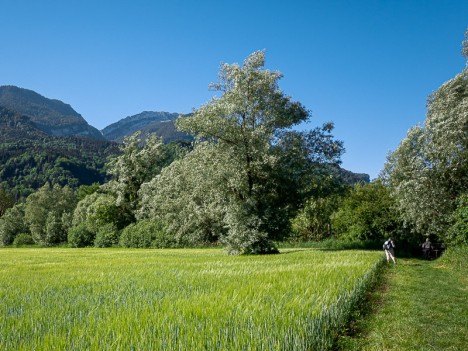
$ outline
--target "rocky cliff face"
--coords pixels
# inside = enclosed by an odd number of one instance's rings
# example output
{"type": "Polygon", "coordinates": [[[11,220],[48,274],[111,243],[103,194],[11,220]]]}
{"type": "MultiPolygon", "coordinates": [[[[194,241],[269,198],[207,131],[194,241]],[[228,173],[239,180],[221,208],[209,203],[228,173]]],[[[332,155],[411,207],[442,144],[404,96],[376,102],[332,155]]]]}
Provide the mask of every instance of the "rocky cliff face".
{"type": "Polygon", "coordinates": [[[66,104],[59,100],[49,99],[31,90],[15,87],[17,86],[0,86],[0,105],[8,109],[30,118],[30,120],[37,128],[50,135],[57,136],[80,136],[100,140],[104,140],[102,134],[95,128],[89,125],[84,118],[73,109],[70,105],[66,104]]]}
{"type": "Polygon", "coordinates": [[[143,139],[148,133],[153,133],[161,137],[166,143],[179,139],[190,139],[189,135],[177,131],[174,124],[175,121],[179,115],[178,113],[147,111],[142,112],[142,113],[124,118],[119,121],[108,126],[102,130],[102,134],[106,139],[111,141],[122,142],[125,137],[131,135],[137,131],[141,131],[143,139]]]}

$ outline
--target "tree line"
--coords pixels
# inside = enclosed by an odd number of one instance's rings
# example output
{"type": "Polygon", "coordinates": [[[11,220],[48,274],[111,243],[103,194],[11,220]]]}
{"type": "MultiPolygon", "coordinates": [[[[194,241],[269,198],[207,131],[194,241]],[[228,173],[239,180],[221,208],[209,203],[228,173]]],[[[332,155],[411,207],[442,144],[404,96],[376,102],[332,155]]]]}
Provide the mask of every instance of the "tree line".
{"type": "Polygon", "coordinates": [[[332,136],[333,122],[307,131],[298,131],[293,127],[310,120],[310,112],[300,103],[293,100],[278,88],[281,73],[264,69],[265,53],[260,51],[252,54],[241,64],[224,64],[220,70],[218,83],[209,86],[220,94],[187,117],[177,119],[178,130],[194,135],[194,142],[166,145],[153,134],[143,141],[138,133],[124,140],[120,154],[105,165],[109,181],[101,185],[83,186],[75,190],[67,186],[46,184],[24,201],[4,210],[0,222],[0,242],[4,245],[34,243],[47,246],[65,243],[73,247],[97,246],[152,247],[184,247],[198,245],[222,245],[231,254],[276,253],[278,242],[287,240],[316,241],[332,237],[342,240],[380,241],[389,235],[412,246],[428,234],[449,244],[467,243],[467,131],[468,93],[465,70],[430,97],[426,122],[423,127],[414,127],[400,145],[389,157],[381,176],[373,182],[351,185],[336,173],[336,168],[344,151],[343,143],[332,136]]]}

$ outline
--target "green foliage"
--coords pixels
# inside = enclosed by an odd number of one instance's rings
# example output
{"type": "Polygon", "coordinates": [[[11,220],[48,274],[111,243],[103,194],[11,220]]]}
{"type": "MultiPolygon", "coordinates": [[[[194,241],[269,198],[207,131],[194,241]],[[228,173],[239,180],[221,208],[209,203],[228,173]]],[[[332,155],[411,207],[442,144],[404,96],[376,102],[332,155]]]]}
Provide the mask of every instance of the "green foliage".
{"type": "Polygon", "coordinates": [[[419,126],[412,128],[396,150],[389,157],[382,176],[389,185],[396,200],[403,219],[419,233],[426,235],[432,234],[442,239],[447,231],[453,224],[453,218],[452,214],[457,205],[457,197],[468,192],[468,87],[468,68],[457,76],[443,85],[429,97],[427,116],[423,127],[419,126]]]}
{"type": "Polygon", "coordinates": [[[314,240],[316,241],[331,237],[332,233],[332,215],[337,209],[342,199],[355,183],[360,183],[358,175],[354,175],[350,172],[346,172],[336,165],[320,164],[314,164],[313,168],[309,171],[308,182],[306,189],[305,203],[292,220],[292,233],[295,240],[306,241],[314,240]]]}
{"type": "MultiPolygon", "coordinates": [[[[63,137],[52,136],[40,130],[36,124],[32,122],[30,117],[24,116],[0,106],[0,134],[2,138],[0,142],[0,186],[23,199],[46,183],[65,185],[72,187],[77,187],[82,184],[91,184],[95,182],[103,183],[105,179],[105,172],[103,168],[108,156],[117,154],[116,144],[102,140],[95,140],[73,136],[63,137]]],[[[65,120],[58,118],[54,121],[60,123],[65,120]]],[[[49,121],[54,123],[48,114],[49,121]]]]}
{"type": "Polygon", "coordinates": [[[90,185],[82,185],[78,188],[76,194],[78,202],[79,201],[83,200],[87,195],[90,195],[96,192],[100,189],[100,184],[95,182],[96,183],[94,183],[90,185]]]}
{"type": "Polygon", "coordinates": [[[292,229],[294,238],[304,241],[308,241],[310,240],[319,241],[331,236],[331,217],[338,205],[338,198],[335,196],[330,196],[326,197],[322,197],[317,199],[312,198],[307,201],[303,209],[299,211],[296,217],[292,219],[292,229]]]}
{"type": "Polygon", "coordinates": [[[465,242],[465,244],[461,244],[448,247],[440,259],[441,265],[447,265],[450,269],[455,271],[459,273],[465,274],[468,270],[468,259],[467,261],[468,253],[468,246],[465,242]]]}
{"type": "Polygon", "coordinates": [[[334,233],[340,238],[351,240],[379,240],[389,236],[395,239],[402,237],[402,224],[398,213],[395,208],[395,203],[390,194],[389,189],[379,181],[368,184],[357,184],[354,188],[344,199],[338,210],[333,216],[332,224],[334,233]]]}
{"type": "Polygon", "coordinates": [[[107,161],[107,156],[118,153],[115,145],[109,142],[88,140],[72,137],[60,137],[40,136],[36,138],[14,140],[8,143],[0,143],[0,184],[11,192],[18,194],[22,197],[26,197],[47,182],[63,186],[67,185],[75,188],[83,184],[102,183],[106,180],[104,166],[107,161]]]}
{"type": "Polygon", "coordinates": [[[153,135],[148,136],[144,144],[140,138],[140,132],[136,132],[132,136],[125,138],[121,150],[121,154],[117,157],[112,159],[108,165],[108,173],[112,176],[112,180],[105,185],[105,190],[116,197],[116,204],[124,214],[124,218],[128,219],[127,224],[135,221],[135,213],[138,208],[138,192],[142,184],[149,181],[161,172],[162,168],[172,162],[171,155],[168,151],[169,149],[165,147],[161,139],[153,135]]]}
{"type": "Polygon", "coordinates": [[[76,247],[76,248],[94,246],[94,241],[96,237],[96,233],[89,229],[87,223],[81,223],[69,229],[68,234],[68,243],[70,247],[76,247]]]}
{"type": "Polygon", "coordinates": [[[58,185],[52,186],[46,184],[36,192],[30,195],[26,200],[26,204],[24,212],[24,217],[34,240],[38,244],[48,246],[67,241],[67,231],[70,225],[70,214],[74,211],[76,204],[76,198],[74,192],[68,186],[62,187],[58,185]]]}
{"type": "Polygon", "coordinates": [[[109,223],[114,225],[119,229],[123,227],[127,220],[121,212],[121,209],[115,205],[116,200],[114,196],[98,192],[94,192],[84,198],[79,202],[74,210],[72,222],[73,226],[77,226],[84,222],[89,230],[96,234],[99,228],[109,223]]]}
{"type": "Polygon", "coordinates": [[[2,217],[6,211],[8,209],[14,206],[15,202],[15,197],[12,193],[8,191],[2,186],[0,186],[0,217],[2,217]]]}
{"type": "Polygon", "coordinates": [[[25,246],[29,246],[34,244],[35,243],[30,233],[21,233],[17,235],[16,236],[13,242],[13,246],[18,247],[25,246]]]}
{"type": "Polygon", "coordinates": [[[117,246],[119,241],[120,233],[116,226],[112,223],[107,223],[98,228],[93,246],[101,248],[117,246]]]}
{"type": "Polygon", "coordinates": [[[226,232],[224,221],[227,203],[218,188],[222,181],[223,171],[220,167],[214,167],[216,151],[212,145],[205,143],[197,146],[195,150],[162,170],[161,174],[142,186],[139,195],[141,199],[141,208],[138,214],[138,219],[155,219],[163,223],[166,231],[173,237],[177,244],[181,246],[207,243],[217,241],[221,235],[226,232]]]}
{"type": "Polygon", "coordinates": [[[119,246],[130,248],[166,248],[175,246],[175,242],[173,237],[167,234],[160,222],[152,220],[142,220],[128,226],[122,231],[119,242],[119,246]]]}
{"type": "MultiPolygon", "coordinates": [[[[333,127],[331,123],[307,133],[292,132],[291,127],[308,119],[309,113],[300,103],[294,102],[279,89],[278,84],[281,74],[264,69],[264,52],[255,52],[247,58],[242,66],[235,64],[222,66],[219,73],[220,82],[210,86],[223,94],[219,97],[214,99],[194,112],[192,116],[178,119],[177,124],[180,130],[196,135],[195,151],[200,147],[209,154],[211,163],[202,172],[202,177],[208,178],[211,174],[216,174],[209,188],[205,188],[204,192],[212,192],[225,216],[223,227],[227,227],[227,232],[220,231],[219,235],[231,253],[271,252],[275,250],[271,240],[278,240],[288,235],[290,231],[290,219],[300,204],[307,173],[301,166],[327,162],[337,162],[342,151],[342,143],[334,141],[330,134],[333,127]],[[207,151],[206,143],[212,148],[207,151]]],[[[184,177],[193,177],[190,173],[184,177]]],[[[196,169],[201,168],[192,164],[196,169]]]]}
{"type": "Polygon", "coordinates": [[[255,212],[250,208],[253,204],[238,202],[240,203],[231,204],[227,212],[225,220],[226,224],[229,229],[229,235],[221,237],[221,242],[226,246],[226,250],[231,254],[254,254],[275,253],[279,253],[279,252],[275,245],[271,243],[266,232],[262,231],[260,219],[254,215],[255,212]]]}
{"type": "Polygon", "coordinates": [[[464,57],[468,60],[468,28],[465,33],[465,39],[462,44],[462,53],[464,57]]]}
{"type": "Polygon", "coordinates": [[[452,221],[453,225],[449,229],[444,237],[445,241],[451,245],[468,245],[468,194],[462,194],[459,198],[457,207],[452,216],[452,221]]]}
{"type": "Polygon", "coordinates": [[[11,245],[17,235],[21,233],[26,233],[30,231],[27,225],[24,220],[24,204],[18,204],[11,208],[7,209],[4,215],[0,219],[0,246],[4,246],[11,245]]]}

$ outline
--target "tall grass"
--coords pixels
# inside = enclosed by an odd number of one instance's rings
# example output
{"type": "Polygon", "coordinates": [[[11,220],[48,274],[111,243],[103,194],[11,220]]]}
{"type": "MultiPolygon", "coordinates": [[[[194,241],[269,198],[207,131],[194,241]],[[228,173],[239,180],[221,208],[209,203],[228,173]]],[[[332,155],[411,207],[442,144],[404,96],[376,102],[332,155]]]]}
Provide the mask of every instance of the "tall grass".
{"type": "Polygon", "coordinates": [[[412,351],[435,351],[444,350],[463,351],[467,350],[468,340],[468,281],[467,277],[468,265],[466,258],[468,254],[468,247],[448,248],[441,258],[433,261],[426,261],[414,259],[400,259],[395,267],[391,267],[386,275],[385,284],[373,294],[371,300],[375,303],[373,312],[357,324],[358,334],[351,338],[341,338],[340,342],[341,350],[350,350],[368,351],[379,350],[412,351]]]}
{"type": "Polygon", "coordinates": [[[55,249],[1,249],[0,255],[0,350],[323,350],[332,347],[334,340],[381,263],[381,253],[360,251],[325,252],[314,250],[290,250],[283,254],[270,256],[228,256],[218,249],[181,250],[55,249]]]}

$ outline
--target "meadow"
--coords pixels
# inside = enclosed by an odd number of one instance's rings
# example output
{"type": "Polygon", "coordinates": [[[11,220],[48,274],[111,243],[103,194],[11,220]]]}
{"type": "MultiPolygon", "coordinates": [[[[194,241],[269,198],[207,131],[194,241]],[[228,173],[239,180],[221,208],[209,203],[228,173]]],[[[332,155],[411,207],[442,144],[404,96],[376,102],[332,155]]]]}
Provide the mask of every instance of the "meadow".
{"type": "Polygon", "coordinates": [[[280,255],[258,256],[229,256],[221,249],[155,250],[133,249],[82,249],[54,248],[44,249],[24,248],[20,249],[0,249],[0,350],[323,350],[332,348],[364,293],[374,281],[383,262],[381,252],[355,250],[343,251],[327,251],[312,249],[284,249],[280,255]]]}
{"type": "Polygon", "coordinates": [[[369,299],[372,306],[370,313],[363,318],[358,318],[356,325],[357,334],[350,338],[344,336],[340,341],[340,351],[437,351],[441,350],[460,351],[466,351],[468,343],[468,266],[466,258],[468,254],[468,247],[449,248],[440,259],[429,261],[413,258],[399,259],[397,266],[389,269],[384,278],[380,287],[371,294],[369,299]]]}

